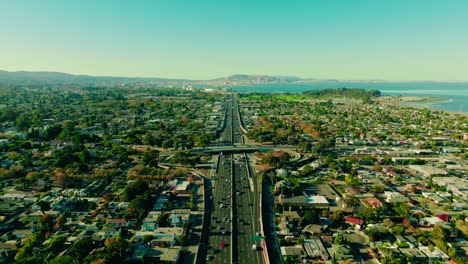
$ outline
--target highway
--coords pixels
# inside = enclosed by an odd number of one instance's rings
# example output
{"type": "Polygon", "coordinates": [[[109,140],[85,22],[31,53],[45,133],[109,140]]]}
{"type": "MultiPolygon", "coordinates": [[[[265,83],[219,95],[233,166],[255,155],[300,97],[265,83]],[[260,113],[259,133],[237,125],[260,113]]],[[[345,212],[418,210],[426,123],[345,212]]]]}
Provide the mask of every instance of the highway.
{"type": "MultiPolygon", "coordinates": [[[[258,240],[262,234],[260,234],[259,220],[260,216],[259,207],[261,190],[256,185],[256,176],[248,171],[248,156],[243,152],[239,153],[221,152],[218,156],[216,171],[211,180],[213,194],[208,198],[211,204],[210,208],[211,216],[208,223],[208,242],[206,256],[206,262],[219,263],[259,264],[263,262],[262,249],[258,240]]],[[[216,144],[231,147],[244,145],[244,140],[240,124],[237,99],[232,93],[226,101],[225,124],[216,144]]]]}
{"type": "Polygon", "coordinates": [[[260,249],[260,240],[253,240],[259,238],[261,235],[259,224],[259,196],[254,183],[256,180],[251,177],[248,177],[246,155],[242,154],[236,154],[234,158],[235,162],[235,178],[237,185],[234,195],[236,195],[238,212],[238,229],[239,251],[239,263],[245,264],[262,262],[262,257],[260,249]],[[253,245],[255,245],[257,249],[253,250],[253,245]]]}
{"type": "Polygon", "coordinates": [[[231,155],[219,155],[218,172],[212,180],[212,185],[214,186],[213,193],[212,203],[211,212],[211,223],[209,229],[209,243],[207,255],[207,260],[214,260],[215,263],[232,263],[231,260],[232,243],[231,238],[232,231],[231,222],[231,205],[229,194],[230,194],[229,190],[231,185],[231,178],[230,176],[232,171],[231,162],[231,155]]]}

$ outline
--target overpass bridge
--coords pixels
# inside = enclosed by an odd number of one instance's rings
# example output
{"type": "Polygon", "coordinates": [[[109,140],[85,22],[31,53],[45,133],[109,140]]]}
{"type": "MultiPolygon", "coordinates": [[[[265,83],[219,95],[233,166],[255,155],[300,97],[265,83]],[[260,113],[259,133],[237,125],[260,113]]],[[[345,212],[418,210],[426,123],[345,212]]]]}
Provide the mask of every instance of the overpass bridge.
{"type": "Polygon", "coordinates": [[[275,150],[288,152],[292,157],[291,161],[296,161],[301,158],[300,154],[296,152],[297,146],[283,145],[240,145],[235,144],[235,145],[211,146],[204,148],[199,148],[193,149],[189,152],[194,155],[199,154],[215,154],[223,152],[224,153],[237,153],[266,152],[275,151],[275,150]]]}

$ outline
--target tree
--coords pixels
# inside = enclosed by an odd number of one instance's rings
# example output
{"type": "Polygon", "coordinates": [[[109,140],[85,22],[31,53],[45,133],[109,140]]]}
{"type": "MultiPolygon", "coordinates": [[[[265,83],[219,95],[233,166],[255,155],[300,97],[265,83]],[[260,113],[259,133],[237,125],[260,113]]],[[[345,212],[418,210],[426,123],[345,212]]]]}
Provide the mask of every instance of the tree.
{"type": "Polygon", "coordinates": [[[51,231],[54,225],[54,220],[51,215],[47,214],[45,214],[40,218],[39,222],[42,230],[43,229],[45,231],[51,231]]]}
{"type": "Polygon", "coordinates": [[[133,208],[136,210],[137,218],[140,219],[144,218],[146,212],[151,206],[151,202],[149,198],[150,197],[141,197],[141,196],[134,199],[129,203],[128,208],[133,208]]]}
{"type": "Polygon", "coordinates": [[[374,185],[370,188],[370,192],[375,193],[383,193],[385,190],[385,186],[380,184],[376,184],[378,185],[374,185]]]}
{"type": "Polygon", "coordinates": [[[365,209],[359,211],[358,214],[359,217],[367,223],[372,223],[377,221],[379,217],[376,210],[372,208],[368,207],[363,208],[365,209]]]}
{"type": "Polygon", "coordinates": [[[436,225],[435,224],[432,232],[434,240],[435,239],[446,241],[450,234],[449,230],[446,229],[441,226],[442,225],[437,224],[436,225]]]}
{"type": "Polygon", "coordinates": [[[161,227],[166,227],[168,223],[169,215],[168,213],[164,213],[160,215],[159,215],[157,219],[158,225],[161,227]]]}
{"type": "Polygon", "coordinates": [[[350,186],[354,187],[360,185],[360,180],[357,176],[353,176],[349,174],[348,173],[345,177],[345,181],[348,186],[350,186]]]}
{"type": "Polygon", "coordinates": [[[406,229],[402,226],[394,226],[392,229],[392,233],[396,235],[400,235],[404,233],[406,229]]]}
{"type": "Polygon", "coordinates": [[[346,207],[350,208],[354,208],[360,205],[360,200],[356,197],[352,195],[349,195],[344,197],[343,202],[344,203],[346,207]]]}
{"type": "Polygon", "coordinates": [[[342,245],[346,244],[346,239],[343,233],[338,233],[333,242],[333,243],[338,245],[342,245]]]}
{"type": "Polygon", "coordinates": [[[124,201],[130,201],[137,197],[139,195],[141,195],[145,193],[148,189],[148,183],[145,181],[137,181],[133,183],[127,185],[125,189],[124,188],[123,197],[124,201]]]}
{"type": "Polygon", "coordinates": [[[50,261],[49,264],[67,264],[74,263],[74,259],[71,256],[65,255],[61,256],[58,256],[50,261]]]}
{"type": "Polygon", "coordinates": [[[20,248],[15,256],[15,263],[19,262],[20,261],[24,261],[23,263],[42,263],[42,261],[37,262],[29,261],[31,262],[26,261],[28,258],[33,257],[33,251],[35,247],[40,247],[45,238],[44,234],[41,232],[35,232],[29,237],[21,248],[20,248]]]}
{"type": "Polygon", "coordinates": [[[311,210],[306,211],[306,212],[299,222],[299,225],[303,227],[307,225],[315,223],[318,221],[319,215],[318,211],[310,209],[311,210]]]}
{"type": "Polygon", "coordinates": [[[67,221],[66,217],[64,217],[66,216],[62,214],[57,217],[56,222],[53,228],[55,229],[53,230],[60,230],[67,221]]]}
{"type": "Polygon", "coordinates": [[[455,224],[456,228],[462,232],[465,236],[468,236],[468,225],[465,220],[460,219],[455,222],[455,224]]]}
{"type": "Polygon", "coordinates": [[[79,263],[81,263],[83,259],[84,259],[95,246],[93,241],[88,239],[83,239],[79,240],[69,247],[66,254],[70,256],[79,263]]]}
{"type": "Polygon", "coordinates": [[[333,212],[330,217],[333,221],[334,219],[334,226],[341,226],[344,221],[345,217],[344,216],[344,212],[340,210],[337,210],[333,212]]]}
{"type": "Polygon", "coordinates": [[[395,205],[394,204],[393,210],[401,217],[405,217],[408,213],[408,209],[409,211],[410,207],[407,203],[399,203],[395,205]]]}
{"type": "Polygon", "coordinates": [[[72,179],[62,170],[56,170],[56,174],[55,179],[56,184],[61,187],[64,188],[68,187],[70,184],[72,179]]]}
{"type": "Polygon", "coordinates": [[[383,220],[383,224],[387,227],[389,228],[393,227],[394,223],[393,222],[390,218],[386,218],[383,220]]]}
{"type": "Polygon", "coordinates": [[[159,151],[157,150],[149,150],[149,151],[144,152],[142,160],[145,166],[148,166],[156,168],[158,167],[159,153],[159,151]]]}
{"type": "Polygon", "coordinates": [[[30,119],[26,116],[26,115],[22,114],[16,118],[15,122],[18,129],[18,130],[23,131],[28,129],[31,125],[30,119]]]}

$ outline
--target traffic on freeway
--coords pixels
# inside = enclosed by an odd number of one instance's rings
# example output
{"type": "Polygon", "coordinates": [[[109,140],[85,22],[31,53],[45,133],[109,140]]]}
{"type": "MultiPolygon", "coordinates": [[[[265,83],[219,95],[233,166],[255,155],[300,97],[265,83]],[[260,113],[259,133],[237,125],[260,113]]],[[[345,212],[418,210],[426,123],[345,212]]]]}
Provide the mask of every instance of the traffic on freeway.
{"type": "MultiPolygon", "coordinates": [[[[226,153],[218,153],[216,166],[211,181],[211,189],[209,200],[209,216],[207,228],[208,239],[205,246],[206,250],[206,262],[219,263],[238,263],[253,264],[263,262],[263,254],[261,244],[262,236],[259,223],[260,215],[259,206],[260,190],[256,185],[257,181],[248,161],[248,156],[244,153],[226,153]]],[[[218,145],[240,146],[245,144],[244,138],[241,127],[241,122],[238,110],[237,99],[232,93],[226,101],[225,107],[226,111],[223,129],[218,138],[218,145]]]]}

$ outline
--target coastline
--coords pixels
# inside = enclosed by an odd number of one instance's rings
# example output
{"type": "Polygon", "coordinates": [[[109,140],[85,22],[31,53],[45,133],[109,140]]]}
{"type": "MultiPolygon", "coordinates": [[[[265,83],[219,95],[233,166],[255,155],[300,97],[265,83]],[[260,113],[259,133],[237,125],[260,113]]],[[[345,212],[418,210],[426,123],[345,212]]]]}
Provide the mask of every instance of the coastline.
{"type": "Polygon", "coordinates": [[[451,114],[456,114],[466,116],[468,116],[468,113],[462,112],[451,111],[435,109],[431,108],[431,105],[442,103],[451,102],[453,99],[443,97],[415,96],[383,96],[376,100],[377,101],[382,104],[394,106],[399,107],[409,108],[424,109],[428,109],[432,111],[438,111],[451,114]]]}

